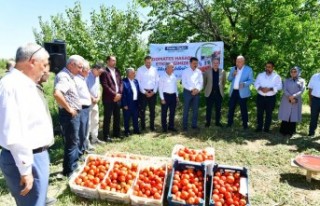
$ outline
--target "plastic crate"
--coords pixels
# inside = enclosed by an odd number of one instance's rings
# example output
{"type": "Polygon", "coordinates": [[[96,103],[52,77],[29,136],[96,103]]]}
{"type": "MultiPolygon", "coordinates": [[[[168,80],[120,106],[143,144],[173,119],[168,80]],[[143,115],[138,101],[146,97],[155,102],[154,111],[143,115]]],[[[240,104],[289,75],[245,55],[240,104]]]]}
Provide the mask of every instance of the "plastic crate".
{"type": "Polygon", "coordinates": [[[228,172],[232,173],[239,172],[240,174],[240,193],[245,197],[246,201],[246,206],[250,206],[249,197],[248,184],[249,180],[248,176],[248,172],[247,168],[243,167],[231,166],[226,165],[222,165],[216,164],[213,168],[209,173],[210,177],[209,181],[210,183],[210,189],[209,202],[209,206],[215,206],[214,200],[212,198],[212,194],[214,189],[213,180],[214,174],[217,172],[221,172],[222,175],[224,172],[228,172]]]}
{"type": "Polygon", "coordinates": [[[71,176],[69,180],[69,184],[71,191],[77,195],[78,196],[83,197],[89,199],[99,199],[100,196],[97,189],[99,187],[99,183],[96,188],[90,188],[79,185],[78,186],[75,182],[75,179],[82,173],[85,167],[88,163],[89,162],[89,158],[93,157],[96,158],[100,158],[109,162],[110,164],[106,174],[107,174],[110,169],[112,166],[112,160],[100,155],[88,155],[86,158],[85,163],[77,170],[71,176]]]}
{"type": "MultiPolygon", "coordinates": [[[[172,151],[172,157],[173,161],[178,160],[181,162],[183,162],[191,164],[197,164],[199,165],[204,164],[209,168],[207,168],[209,172],[212,169],[215,163],[215,152],[214,148],[210,147],[203,149],[191,149],[197,151],[196,152],[196,153],[200,153],[203,150],[205,150],[208,154],[208,155],[212,156],[213,159],[211,160],[205,160],[202,162],[198,162],[190,160],[185,160],[177,154],[180,149],[182,149],[186,148],[185,146],[178,144],[176,145],[175,145],[172,151]]],[[[188,148],[190,149],[192,148],[188,148]]]]}
{"type": "Polygon", "coordinates": [[[105,200],[105,199],[109,200],[113,202],[119,202],[126,203],[126,204],[130,203],[130,195],[132,191],[133,185],[134,181],[135,182],[138,175],[139,169],[139,163],[136,162],[128,159],[118,158],[114,158],[113,165],[113,166],[108,172],[108,173],[103,181],[104,183],[109,176],[111,171],[113,171],[115,163],[117,162],[121,162],[129,165],[136,164],[138,165],[136,173],[136,177],[134,178],[129,190],[125,193],[115,192],[117,191],[111,191],[103,189],[102,190],[99,184],[98,190],[99,196],[100,194],[100,199],[105,200]]]}
{"type": "Polygon", "coordinates": [[[163,204],[163,198],[165,193],[165,189],[167,177],[167,164],[164,162],[156,162],[154,163],[150,164],[145,163],[141,165],[140,164],[140,169],[138,175],[138,177],[135,182],[133,188],[138,184],[139,176],[141,172],[143,169],[152,167],[155,168],[159,168],[164,167],[165,169],[165,176],[163,182],[162,192],[161,197],[160,199],[156,199],[146,198],[134,195],[134,194],[133,190],[132,193],[130,195],[131,205],[137,206],[141,205],[156,206],[162,206],[163,204]]]}
{"type": "Polygon", "coordinates": [[[107,157],[116,158],[122,158],[127,159],[128,157],[128,153],[126,152],[114,152],[110,151],[112,152],[108,152],[104,155],[107,157]]]}
{"type": "Polygon", "coordinates": [[[207,169],[206,165],[204,164],[192,164],[176,160],[173,165],[172,174],[170,180],[169,189],[167,198],[169,206],[205,206],[206,195],[207,169]],[[175,172],[178,171],[182,171],[186,169],[193,169],[197,171],[199,170],[202,172],[203,176],[203,199],[201,199],[199,204],[188,204],[185,202],[177,201],[173,199],[172,192],[172,188],[174,177],[175,172]]]}

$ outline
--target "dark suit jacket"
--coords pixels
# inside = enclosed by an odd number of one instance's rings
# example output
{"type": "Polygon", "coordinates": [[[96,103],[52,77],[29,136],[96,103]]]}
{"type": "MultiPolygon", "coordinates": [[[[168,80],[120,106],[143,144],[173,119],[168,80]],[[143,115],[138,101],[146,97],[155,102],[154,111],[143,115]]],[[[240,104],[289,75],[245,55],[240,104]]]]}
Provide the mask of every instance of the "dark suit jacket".
{"type": "MultiPolygon", "coordinates": [[[[100,82],[102,86],[103,89],[102,98],[103,103],[108,103],[113,102],[113,100],[117,93],[116,92],[116,86],[111,74],[110,70],[107,67],[102,74],[100,76],[100,82]]],[[[122,94],[123,88],[121,77],[119,70],[116,68],[115,67],[116,78],[117,84],[119,88],[118,94],[122,94]]]]}
{"type": "MultiPolygon", "coordinates": [[[[122,107],[127,106],[129,107],[129,110],[132,104],[133,106],[133,92],[131,86],[131,85],[128,78],[124,78],[123,81],[123,95],[121,101],[121,103],[122,107]]],[[[137,80],[135,78],[134,81],[137,90],[137,94],[139,97],[139,85],[137,80]]]]}

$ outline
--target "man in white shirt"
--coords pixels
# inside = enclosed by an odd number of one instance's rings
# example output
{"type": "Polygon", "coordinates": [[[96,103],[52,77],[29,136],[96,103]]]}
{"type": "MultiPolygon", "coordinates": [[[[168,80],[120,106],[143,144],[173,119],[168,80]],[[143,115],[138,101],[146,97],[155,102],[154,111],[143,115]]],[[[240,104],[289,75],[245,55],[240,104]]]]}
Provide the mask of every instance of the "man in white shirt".
{"type": "Polygon", "coordinates": [[[133,132],[136,134],[140,134],[140,132],[138,122],[138,112],[139,114],[138,108],[139,90],[139,86],[138,82],[135,78],[135,70],[132,68],[128,68],[126,71],[127,77],[123,79],[123,95],[121,101],[121,105],[123,109],[124,125],[124,129],[125,135],[127,138],[130,134],[131,135],[129,123],[131,118],[132,120],[133,128],[133,132]]]}
{"type": "Polygon", "coordinates": [[[320,73],[317,73],[312,76],[308,85],[309,91],[309,102],[311,109],[311,116],[309,130],[309,135],[307,136],[314,136],[317,125],[318,120],[320,111],[320,73]]]}
{"type": "Polygon", "coordinates": [[[86,77],[86,82],[90,93],[91,95],[91,99],[92,103],[90,108],[89,117],[89,130],[87,139],[89,139],[89,136],[91,136],[91,144],[102,144],[103,142],[98,139],[99,125],[99,106],[98,101],[99,103],[101,95],[100,92],[100,82],[99,78],[103,71],[103,67],[99,64],[95,64],[92,68],[87,78],[86,77]]]}
{"type": "Polygon", "coordinates": [[[265,71],[259,74],[258,75],[254,84],[254,86],[258,92],[256,101],[257,107],[257,125],[256,132],[260,132],[264,129],[264,132],[269,132],[272,119],[272,113],[274,109],[276,101],[276,93],[282,89],[282,83],[281,78],[274,70],[274,63],[270,61],[265,64],[265,71]],[[265,121],[263,121],[265,112],[265,121]]]}
{"type": "Polygon", "coordinates": [[[159,76],[156,68],[152,66],[151,67],[152,60],[151,56],[146,56],[144,59],[145,65],[144,65],[139,68],[138,67],[136,78],[138,81],[140,89],[140,96],[139,100],[140,104],[141,130],[145,130],[145,117],[146,107],[148,104],[149,110],[150,126],[150,130],[153,131],[155,130],[154,124],[155,116],[155,109],[156,101],[157,99],[155,94],[156,94],[158,86],[159,76]]]}
{"type": "Polygon", "coordinates": [[[177,85],[177,79],[174,73],[173,74],[174,68],[174,67],[173,63],[167,63],[165,72],[161,77],[159,81],[159,94],[161,101],[161,118],[162,128],[163,132],[167,132],[168,130],[173,132],[177,132],[177,131],[174,126],[174,119],[177,102],[179,101],[177,85]],[[169,108],[169,125],[167,125],[167,114],[169,108]]]}
{"type": "Polygon", "coordinates": [[[91,95],[88,88],[86,83],[86,79],[88,75],[90,70],[90,66],[88,61],[84,60],[83,67],[83,69],[78,73],[80,74],[76,75],[74,79],[76,83],[77,90],[80,98],[80,102],[82,107],[80,113],[80,118],[79,139],[79,145],[80,155],[82,155],[85,153],[92,153],[88,150],[93,150],[94,148],[90,144],[88,140],[87,139],[88,135],[89,117],[90,107],[92,102],[91,101],[91,95]]]}
{"type": "Polygon", "coordinates": [[[184,98],[183,120],[183,130],[186,131],[188,130],[188,116],[190,108],[191,106],[193,111],[192,120],[192,125],[191,125],[193,129],[199,129],[197,124],[198,118],[198,110],[199,106],[200,92],[203,86],[203,76],[201,71],[197,68],[198,66],[198,59],[194,57],[190,58],[190,67],[184,70],[182,74],[182,84],[184,88],[183,94],[184,98]]]}
{"type": "Polygon", "coordinates": [[[0,157],[0,167],[10,192],[19,206],[41,206],[45,205],[49,179],[49,156],[47,150],[53,141],[53,131],[51,119],[47,112],[46,106],[40,93],[37,88],[37,84],[44,73],[45,69],[49,66],[49,55],[47,51],[39,45],[31,43],[18,48],[16,55],[16,65],[9,73],[0,80],[0,145],[2,149],[0,157]]]}

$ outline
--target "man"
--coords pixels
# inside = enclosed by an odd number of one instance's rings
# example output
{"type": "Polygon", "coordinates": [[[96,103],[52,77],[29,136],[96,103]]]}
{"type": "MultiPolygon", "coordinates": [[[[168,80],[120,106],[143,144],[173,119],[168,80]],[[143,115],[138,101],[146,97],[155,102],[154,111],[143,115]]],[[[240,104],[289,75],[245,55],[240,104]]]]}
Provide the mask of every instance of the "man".
{"type": "Polygon", "coordinates": [[[109,132],[110,128],[111,117],[113,116],[113,137],[120,137],[120,110],[122,93],[123,87],[121,78],[119,70],[115,67],[116,65],[116,56],[107,56],[106,60],[107,64],[105,71],[101,74],[100,78],[100,82],[102,86],[103,90],[103,94],[104,116],[103,128],[104,140],[107,142],[112,142],[109,132]]]}
{"type": "Polygon", "coordinates": [[[248,117],[247,102],[248,96],[249,98],[251,94],[250,90],[250,86],[253,82],[253,72],[250,66],[245,65],[245,58],[242,56],[238,56],[236,60],[236,66],[232,68],[228,76],[228,81],[231,81],[229,106],[228,117],[228,127],[232,127],[236,104],[239,103],[240,107],[241,115],[243,124],[242,124],[244,129],[248,129],[248,117]]]}
{"type": "Polygon", "coordinates": [[[172,63],[167,63],[166,65],[165,74],[160,78],[159,83],[159,93],[161,101],[161,118],[162,128],[163,132],[167,132],[168,130],[173,132],[177,132],[177,131],[174,126],[174,121],[176,106],[178,101],[179,101],[177,85],[177,79],[174,73],[173,74],[174,68],[174,64],[172,63]],[[167,124],[167,114],[169,108],[169,127],[167,124]]]}
{"type": "Polygon", "coordinates": [[[22,206],[41,206],[45,205],[49,179],[49,157],[47,149],[53,141],[53,131],[51,119],[46,110],[46,106],[36,86],[44,71],[49,65],[49,54],[45,49],[36,44],[31,43],[18,48],[16,55],[16,65],[9,73],[0,80],[0,145],[2,149],[0,157],[0,166],[7,185],[10,192],[14,198],[17,205],[22,206]]]}
{"type": "Polygon", "coordinates": [[[85,153],[93,153],[88,150],[92,150],[94,149],[89,143],[86,139],[88,135],[89,115],[91,103],[91,95],[87,86],[86,81],[86,77],[88,76],[90,68],[89,63],[88,61],[84,60],[83,64],[83,68],[79,73],[79,74],[74,77],[74,79],[76,83],[77,90],[80,100],[81,106],[80,116],[79,145],[80,155],[82,155],[85,153]]]}
{"type": "Polygon", "coordinates": [[[258,75],[254,85],[258,93],[256,102],[257,106],[257,125],[256,132],[260,132],[264,129],[264,132],[269,132],[272,118],[272,113],[274,109],[276,101],[276,93],[282,89],[282,83],[281,78],[274,70],[274,63],[270,61],[265,64],[265,71],[259,74],[258,75]],[[263,123],[264,114],[265,113],[265,120],[263,123]]]}
{"type": "Polygon", "coordinates": [[[91,101],[92,103],[90,108],[89,117],[89,130],[87,139],[89,139],[89,134],[91,137],[91,144],[100,144],[103,142],[98,139],[99,125],[99,110],[98,103],[100,100],[100,82],[99,78],[103,70],[102,66],[99,64],[95,64],[89,73],[88,77],[87,77],[86,81],[89,91],[91,95],[91,101]]]}
{"type": "Polygon", "coordinates": [[[194,57],[190,58],[190,67],[184,70],[182,74],[182,84],[184,88],[183,94],[184,98],[183,119],[183,130],[186,131],[188,130],[188,115],[190,108],[191,106],[193,111],[192,120],[192,128],[195,129],[199,129],[197,124],[198,118],[198,110],[199,104],[200,92],[203,86],[203,76],[201,71],[197,68],[198,66],[198,59],[194,57]]]}
{"type": "Polygon", "coordinates": [[[155,109],[156,101],[157,99],[155,94],[156,94],[158,86],[159,76],[156,68],[152,66],[151,67],[152,60],[151,56],[146,56],[144,59],[144,65],[139,68],[138,67],[136,79],[138,80],[138,81],[140,89],[140,95],[139,99],[140,103],[140,115],[139,113],[141,120],[141,130],[145,130],[145,117],[146,107],[148,104],[149,111],[150,125],[150,129],[151,131],[155,131],[154,121],[155,119],[155,109]]]}
{"type": "Polygon", "coordinates": [[[126,71],[127,76],[128,77],[123,79],[123,94],[121,102],[123,110],[125,136],[127,137],[131,134],[129,128],[129,122],[131,118],[132,120],[133,126],[135,135],[136,134],[140,134],[138,123],[138,99],[139,87],[138,82],[135,78],[135,70],[132,68],[128,68],[126,71]]]}
{"type": "Polygon", "coordinates": [[[203,75],[204,83],[204,92],[206,99],[206,122],[205,127],[209,127],[211,123],[211,119],[212,111],[213,104],[215,104],[215,125],[219,127],[222,127],[221,120],[221,107],[224,94],[224,91],[226,79],[226,74],[224,70],[219,68],[220,63],[220,59],[213,59],[212,62],[212,69],[208,69],[203,75]]]}
{"type": "Polygon", "coordinates": [[[318,117],[319,119],[320,107],[320,73],[317,73],[312,76],[308,85],[309,91],[309,102],[311,109],[311,117],[308,136],[313,136],[315,135],[315,131],[317,127],[318,117]]]}
{"type": "Polygon", "coordinates": [[[54,90],[54,96],[59,106],[59,118],[60,124],[62,128],[62,132],[64,137],[64,153],[63,168],[62,175],[69,177],[72,173],[78,166],[78,161],[80,152],[79,147],[80,113],[82,107],[75,80],[75,78],[83,68],[83,64],[84,58],[78,55],[71,55],[67,61],[66,67],[61,70],[57,75],[55,79],[54,90]]]}

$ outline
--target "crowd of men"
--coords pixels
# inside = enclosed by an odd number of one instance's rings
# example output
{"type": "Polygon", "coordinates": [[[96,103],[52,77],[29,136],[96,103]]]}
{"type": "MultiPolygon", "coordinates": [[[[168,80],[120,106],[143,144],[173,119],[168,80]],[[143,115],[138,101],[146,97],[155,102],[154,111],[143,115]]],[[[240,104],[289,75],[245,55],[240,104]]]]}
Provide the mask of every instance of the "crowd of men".
{"type": "MultiPolygon", "coordinates": [[[[179,101],[178,80],[174,73],[175,64],[167,62],[164,75],[159,76],[157,69],[152,66],[152,57],[147,55],[144,59],[144,65],[137,69],[131,68],[126,69],[126,77],[122,79],[120,72],[116,65],[116,56],[106,56],[106,67],[96,64],[90,68],[89,62],[79,55],[71,55],[67,61],[66,66],[56,75],[54,85],[54,97],[59,106],[59,119],[64,140],[63,175],[69,177],[78,166],[78,162],[82,155],[91,152],[95,144],[101,144],[105,142],[112,142],[114,138],[122,137],[120,124],[121,108],[123,114],[124,134],[125,138],[133,133],[139,134],[146,129],[146,110],[148,105],[149,113],[149,131],[155,131],[155,122],[157,97],[159,94],[161,106],[161,124],[163,132],[177,132],[175,125],[175,114],[177,105],[179,101]],[[103,133],[103,138],[98,139],[99,123],[99,103],[101,99],[104,108],[103,133]],[[113,118],[113,129],[110,133],[111,118],[113,118]],[[132,120],[133,131],[129,129],[132,120]]],[[[28,44],[18,48],[15,62],[8,62],[8,72],[0,81],[0,144],[2,148],[0,158],[0,166],[8,187],[18,205],[28,205],[43,206],[48,201],[47,194],[49,175],[49,158],[47,150],[53,143],[53,128],[49,109],[43,93],[42,83],[48,80],[49,74],[49,54],[44,48],[36,44],[28,44]]],[[[282,120],[280,131],[283,135],[293,135],[296,131],[296,124],[302,120],[302,95],[305,89],[305,80],[300,77],[301,69],[297,66],[290,68],[290,77],[284,80],[274,71],[275,66],[273,62],[267,62],[264,69],[254,81],[252,68],[245,64],[244,56],[237,56],[236,63],[227,76],[223,68],[219,68],[220,60],[213,58],[211,68],[204,72],[198,69],[198,59],[194,57],[190,58],[190,66],[183,71],[181,81],[183,88],[183,131],[189,131],[189,110],[192,108],[191,129],[199,130],[198,117],[200,94],[203,89],[206,102],[206,119],[205,127],[210,127],[213,107],[215,112],[215,126],[223,127],[221,120],[221,111],[225,90],[226,81],[230,81],[229,101],[226,127],[233,127],[236,105],[240,106],[241,117],[243,129],[248,130],[248,111],[247,102],[251,94],[251,84],[257,91],[256,101],[257,113],[257,123],[256,132],[269,132],[272,120],[272,116],[276,103],[276,94],[283,90],[278,116],[282,120]]],[[[310,137],[315,134],[320,111],[320,72],[313,75],[308,85],[309,91],[309,101],[311,108],[311,118],[309,130],[310,137]]]]}

